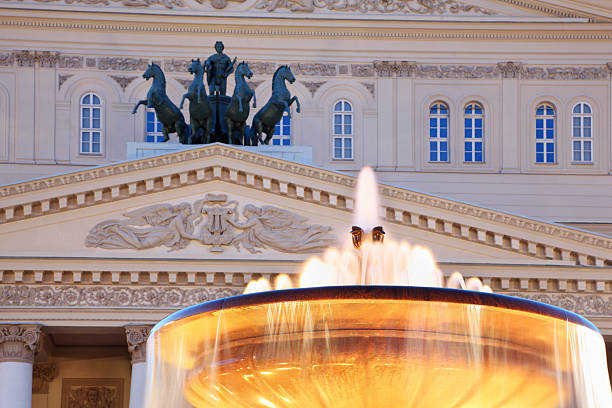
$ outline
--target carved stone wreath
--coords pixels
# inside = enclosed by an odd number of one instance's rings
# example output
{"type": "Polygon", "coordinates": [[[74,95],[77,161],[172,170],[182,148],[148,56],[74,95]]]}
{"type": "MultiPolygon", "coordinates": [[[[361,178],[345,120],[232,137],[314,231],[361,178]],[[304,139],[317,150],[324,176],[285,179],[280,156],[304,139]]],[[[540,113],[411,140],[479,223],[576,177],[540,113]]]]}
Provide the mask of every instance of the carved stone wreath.
{"type": "Polygon", "coordinates": [[[331,227],[313,224],[306,224],[307,219],[297,214],[277,207],[267,206],[258,207],[251,204],[244,205],[242,212],[244,221],[240,221],[239,204],[236,200],[229,201],[226,195],[207,194],[204,198],[193,203],[181,203],[177,205],[161,204],[144,207],[124,214],[127,219],[121,220],[113,219],[100,222],[91,229],[85,240],[86,246],[110,249],[144,249],[165,246],[175,251],[184,248],[192,241],[198,241],[202,244],[208,246],[211,252],[223,252],[226,246],[234,246],[238,251],[242,247],[251,253],[257,253],[269,247],[281,252],[296,253],[309,253],[320,252],[335,243],[335,237],[330,234],[331,227]]]}

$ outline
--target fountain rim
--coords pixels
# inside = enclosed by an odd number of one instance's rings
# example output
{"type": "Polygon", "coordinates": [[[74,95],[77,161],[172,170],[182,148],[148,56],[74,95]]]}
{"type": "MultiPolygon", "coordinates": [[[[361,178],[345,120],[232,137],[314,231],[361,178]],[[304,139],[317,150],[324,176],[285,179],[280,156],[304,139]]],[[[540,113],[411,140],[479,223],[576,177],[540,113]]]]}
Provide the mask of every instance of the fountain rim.
{"type": "Polygon", "coordinates": [[[155,325],[151,331],[152,335],[166,325],[195,315],[239,307],[295,301],[338,300],[405,300],[456,303],[496,307],[542,315],[584,326],[600,334],[598,328],[591,322],[585,318],[575,313],[559,307],[532,300],[495,293],[479,292],[467,290],[432,287],[371,285],[353,285],[351,286],[329,286],[275,290],[248,294],[244,294],[212,300],[188,307],[171,314],[155,325]]]}

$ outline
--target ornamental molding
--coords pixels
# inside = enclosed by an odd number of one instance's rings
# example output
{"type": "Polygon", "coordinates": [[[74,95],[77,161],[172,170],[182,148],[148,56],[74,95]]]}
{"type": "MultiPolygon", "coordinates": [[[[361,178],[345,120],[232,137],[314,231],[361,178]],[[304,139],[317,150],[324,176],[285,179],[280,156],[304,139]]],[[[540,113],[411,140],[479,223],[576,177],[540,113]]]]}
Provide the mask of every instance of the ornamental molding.
{"type": "Polygon", "coordinates": [[[494,11],[475,6],[467,3],[455,0],[391,0],[386,2],[382,2],[374,0],[359,0],[350,2],[337,0],[259,0],[255,7],[257,9],[263,9],[267,11],[272,12],[278,9],[287,9],[293,12],[312,12],[316,9],[325,9],[331,11],[345,11],[367,13],[379,13],[383,14],[396,13],[419,15],[457,15],[469,13],[473,15],[492,15],[496,14],[494,11]]]}
{"type": "Polygon", "coordinates": [[[126,337],[129,351],[131,355],[131,364],[143,363],[146,362],[146,345],[148,337],[153,326],[151,325],[130,325],[125,327],[126,337]]]}
{"type": "Polygon", "coordinates": [[[5,324],[0,324],[0,362],[24,362],[33,364],[36,353],[40,344],[41,326],[37,325],[5,324]]]}
{"type": "Polygon", "coordinates": [[[281,208],[266,205],[259,207],[252,204],[244,204],[241,211],[237,201],[228,199],[227,195],[208,194],[203,198],[192,203],[183,202],[177,205],[165,204],[158,204],[137,209],[124,214],[125,220],[110,219],[96,224],[89,232],[85,241],[86,247],[97,247],[107,249],[144,249],[165,246],[174,251],[187,247],[193,240],[207,247],[210,252],[219,253],[232,246],[238,251],[242,248],[253,254],[258,253],[267,248],[286,253],[314,253],[321,252],[336,243],[336,238],[330,233],[331,227],[306,223],[307,218],[281,208]],[[245,220],[240,221],[240,213],[245,220]]]}
{"type": "Polygon", "coordinates": [[[313,76],[336,76],[337,74],[338,68],[336,64],[322,63],[291,63],[289,65],[294,75],[313,76]]]}
{"type": "Polygon", "coordinates": [[[98,58],[98,69],[101,70],[128,71],[141,71],[146,70],[149,63],[148,59],[141,58],[121,57],[104,57],[102,58],[98,58]]]}
{"type": "Polygon", "coordinates": [[[438,79],[496,79],[500,77],[500,73],[496,65],[480,66],[456,65],[429,65],[417,64],[414,70],[415,78],[438,79]]]}
{"type": "Polygon", "coordinates": [[[497,64],[497,66],[502,75],[503,78],[508,79],[515,79],[519,78],[522,71],[523,70],[522,63],[518,62],[508,61],[506,62],[501,62],[497,64]]]}
{"type": "Polygon", "coordinates": [[[138,78],[138,77],[134,76],[130,76],[130,77],[127,76],[109,75],[112,79],[116,81],[122,89],[124,91],[125,91],[128,85],[138,78]]]}
{"type": "Polygon", "coordinates": [[[123,384],[124,380],[121,378],[102,378],[98,379],[92,378],[62,378],[61,390],[61,406],[72,408],[121,408],[123,405],[124,394],[123,393],[123,384]]]}
{"type": "Polygon", "coordinates": [[[320,82],[314,81],[310,82],[306,81],[300,81],[310,92],[313,98],[320,87],[326,83],[327,82],[320,82]]]}
{"type": "Polygon", "coordinates": [[[524,67],[521,71],[521,79],[534,80],[607,80],[610,76],[610,70],[605,66],[603,67],[524,67]]]}
{"type": "Polygon", "coordinates": [[[56,29],[95,31],[114,31],[123,32],[197,34],[237,36],[274,36],[293,37],[301,39],[308,37],[329,39],[334,38],[377,39],[402,40],[418,39],[449,40],[498,40],[521,41],[542,41],[546,40],[563,41],[578,40],[582,41],[595,40],[607,41],[612,39],[612,31],[606,28],[602,28],[598,30],[514,31],[493,32],[473,29],[467,30],[432,30],[425,32],[415,29],[380,29],[376,31],[361,29],[333,30],[284,27],[258,27],[251,25],[247,27],[237,26],[228,27],[194,26],[157,26],[149,24],[109,22],[97,22],[93,23],[85,21],[71,22],[62,21],[8,17],[0,17],[0,25],[23,28],[56,29]]]}
{"type": "MultiPolygon", "coordinates": [[[[344,211],[353,211],[353,198],[317,187],[324,184],[353,189],[357,178],[341,174],[250,152],[221,144],[213,144],[203,147],[127,162],[108,165],[92,169],[7,186],[0,188],[0,197],[6,198],[67,185],[75,185],[74,193],[55,197],[51,196],[37,201],[20,201],[18,197],[0,208],[0,224],[104,203],[214,180],[219,180],[344,211]],[[198,162],[211,157],[219,158],[219,164],[229,160],[272,169],[279,173],[275,181],[263,177],[258,173],[240,171],[245,177],[238,177],[239,170],[214,164],[198,168],[198,162]],[[151,179],[133,179],[127,182],[125,176],[130,173],[139,173],[144,169],[167,167],[167,174],[151,179]],[[97,180],[101,181],[116,175],[123,175],[121,184],[82,190],[77,184],[97,180]],[[309,181],[299,186],[283,179],[282,174],[301,176],[309,181]],[[189,162],[197,163],[195,168],[178,172],[172,172],[172,165],[189,162]]],[[[385,207],[386,221],[434,232],[539,258],[574,262],[581,265],[603,266],[610,260],[611,238],[558,225],[538,221],[455,201],[382,184],[379,188],[380,197],[405,201],[397,207],[389,205],[385,207]],[[453,213],[505,226],[514,227],[516,232],[510,234],[506,229],[493,226],[476,228],[468,224],[457,223],[451,219],[453,213]],[[406,211],[406,202],[444,211],[446,215],[440,216],[424,214],[417,210],[406,211]],[[545,243],[522,236],[522,231],[539,233],[553,239],[545,243]],[[593,247],[593,254],[584,248],[575,249],[571,242],[593,247]],[[570,242],[559,242],[560,238],[570,242]]]]}
{"type": "MultiPolygon", "coordinates": [[[[221,287],[171,287],[87,286],[65,285],[45,286],[35,285],[1,285],[0,290],[0,307],[69,307],[77,309],[96,308],[100,309],[120,307],[154,309],[180,309],[207,301],[242,294],[243,288],[221,287]]],[[[2,345],[2,334],[5,327],[13,327],[14,325],[0,326],[0,345],[2,345]]],[[[0,356],[0,361],[22,361],[20,360],[3,360],[0,356]]],[[[40,327],[36,333],[36,337],[40,331],[40,327]]]]}
{"type": "Polygon", "coordinates": [[[58,77],[58,90],[61,89],[62,85],[70,78],[75,74],[59,74],[58,77]]]}
{"type": "Polygon", "coordinates": [[[556,294],[524,293],[503,293],[508,295],[523,298],[540,302],[565,309],[583,316],[605,316],[607,317],[612,315],[612,295],[600,295],[590,294],[580,295],[560,293],[556,294]]]}
{"type": "Polygon", "coordinates": [[[351,75],[355,77],[374,77],[375,75],[374,65],[372,64],[351,64],[351,75]]]}

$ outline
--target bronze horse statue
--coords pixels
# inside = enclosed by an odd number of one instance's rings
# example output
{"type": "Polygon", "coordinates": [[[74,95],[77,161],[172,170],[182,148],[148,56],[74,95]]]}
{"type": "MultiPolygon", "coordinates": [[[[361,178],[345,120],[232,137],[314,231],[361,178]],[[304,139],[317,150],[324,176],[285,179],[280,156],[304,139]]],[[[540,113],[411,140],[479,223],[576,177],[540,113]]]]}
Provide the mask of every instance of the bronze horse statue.
{"type": "Polygon", "coordinates": [[[246,125],[246,121],[250,112],[249,102],[253,98],[253,108],[256,108],[256,101],[255,94],[246,82],[245,77],[250,79],[253,75],[247,63],[243,61],[237,67],[235,71],[235,86],[233,94],[224,117],[228,133],[228,144],[234,143],[233,131],[237,130],[239,135],[236,141],[239,144],[244,144],[246,125]]]}
{"type": "Polygon", "coordinates": [[[210,142],[210,134],[214,112],[208,100],[206,89],[203,82],[204,69],[199,58],[197,60],[193,59],[188,70],[191,74],[194,74],[194,78],[188,89],[188,92],[183,95],[180,105],[181,110],[186,98],[190,101],[189,105],[191,137],[189,139],[188,144],[199,144],[204,143],[206,144],[210,142]],[[201,128],[203,134],[200,138],[199,132],[201,128]]]}
{"type": "Polygon", "coordinates": [[[272,79],[272,95],[266,104],[255,115],[253,119],[251,129],[249,130],[251,144],[255,145],[259,142],[268,145],[273,136],[275,126],[281,119],[285,110],[291,116],[290,107],[294,100],[297,104],[296,112],[300,113],[301,107],[297,96],[292,97],[285,84],[285,79],[291,83],[295,83],[295,78],[288,65],[281,65],[275,72],[272,79]],[[262,133],[266,133],[266,138],[262,141],[262,133]]]}
{"type": "Polygon", "coordinates": [[[142,77],[148,80],[153,76],[153,83],[147,94],[147,98],[137,102],[133,109],[132,114],[136,113],[140,105],[145,105],[149,108],[154,109],[158,119],[163,125],[162,130],[164,137],[164,143],[169,139],[168,133],[177,133],[180,143],[186,144],[190,136],[190,132],[183,115],[179,109],[168,97],[166,93],[166,84],[165,77],[160,67],[153,62],[147,68],[142,77]]]}

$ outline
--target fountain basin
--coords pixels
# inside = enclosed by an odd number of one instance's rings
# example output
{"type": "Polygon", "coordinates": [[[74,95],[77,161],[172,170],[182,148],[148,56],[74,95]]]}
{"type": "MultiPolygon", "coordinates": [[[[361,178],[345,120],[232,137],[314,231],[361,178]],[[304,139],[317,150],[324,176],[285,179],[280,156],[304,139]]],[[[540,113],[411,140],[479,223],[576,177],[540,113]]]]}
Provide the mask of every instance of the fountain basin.
{"type": "Polygon", "coordinates": [[[237,296],[204,303],[178,312],[161,321],[151,333],[148,345],[149,376],[149,407],[301,407],[368,408],[373,407],[612,407],[603,339],[597,329],[587,320],[573,313],[540,303],[496,294],[437,288],[387,286],[342,286],[285,290],[237,296]]]}

